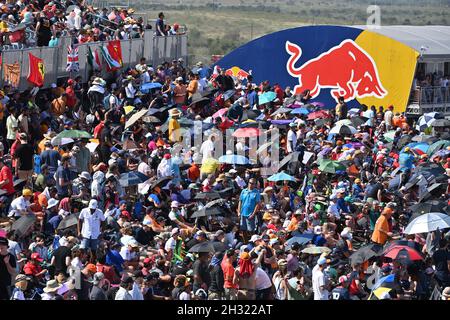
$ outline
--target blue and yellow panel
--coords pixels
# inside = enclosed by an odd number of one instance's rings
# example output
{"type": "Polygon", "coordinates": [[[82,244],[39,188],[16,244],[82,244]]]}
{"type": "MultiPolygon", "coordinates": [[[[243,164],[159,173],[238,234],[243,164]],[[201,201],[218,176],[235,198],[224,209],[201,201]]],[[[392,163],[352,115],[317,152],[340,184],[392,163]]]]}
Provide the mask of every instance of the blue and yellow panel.
{"type": "Polygon", "coordinates": [[[323,102],[327,108],[334,108],[338,97],[344,97],[350,108],[359,107],[363,104],[387,107],[392,104],[396,111],[403,112],[407,104],[419,53],[411,48],[397,41],[374,32],[351,27],[335,26],[307,26],[276,32],[252,41],[231,52],[216,63],[220,67],[228,71],[227,73],[239,78],[245,78],[250,72],[257,83],[267,80],[272,84],[278,83],[283,87],[289,86],[297,94],[309,89],[314,101],[323,102]]]}

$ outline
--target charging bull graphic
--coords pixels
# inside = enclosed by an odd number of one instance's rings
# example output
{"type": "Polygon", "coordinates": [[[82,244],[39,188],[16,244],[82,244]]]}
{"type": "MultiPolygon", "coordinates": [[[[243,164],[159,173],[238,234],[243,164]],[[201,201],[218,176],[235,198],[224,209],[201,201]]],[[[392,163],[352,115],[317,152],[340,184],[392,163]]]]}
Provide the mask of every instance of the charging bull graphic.
{"type": "Polygon", "coordinates": [[[235,77],[241,80],[243,79],[247,79],[248,76],[251,75],[252,71],[250,70],[247,72],[239,67],[235,66],[233,66],[233,67],[226,70],[225,73],[225,74],[230,76],[235,77]]]}
{"type": "Polygon", "coordinates": [[[287,62],[286,69],[291,76],[298,78],[300,84],[295,86],[294,91],[297,96],[309,88],[312,98],[319,96],[321,88],[331,88],[331,94],[336,101],[341,95],[345,101],[350,101],[356,98],[372,97],[381,98],[385,97],[388,93],[381,83],[376,64],[369,54],[352,40],[347,39],[343,41],[338,45],[323,53],[317,57],[308,61],[296,69],[295,65],[302,54],[302,49],[297,45],[288,41],[285,43],[286,50],[290,57],[287,62]]]}

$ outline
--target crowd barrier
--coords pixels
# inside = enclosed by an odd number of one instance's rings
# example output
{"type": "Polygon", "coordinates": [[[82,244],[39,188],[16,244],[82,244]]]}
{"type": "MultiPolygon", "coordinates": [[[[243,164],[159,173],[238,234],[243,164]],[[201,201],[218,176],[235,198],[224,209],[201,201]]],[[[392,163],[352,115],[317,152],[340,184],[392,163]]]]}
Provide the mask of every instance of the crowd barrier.
{"type": "MultiPolygon", "coordinates": [[[[45,70],[44,84],[43,88],[48,88],[52,83],[56,83],[59,78],[75,77],[80,75],[85,83],[91,73],[91,68],[88,62],[87,56],[89,46],[93,52],[97,50],[102,66],[102,75],[107,78],[106,64],[103,59],[100,48],[108,42],[95,42],[78,45],[79,63],[80,68],[78,72],[69,74],[66,70],[67,62],[67,48],[71,42],[71,37],[61,37],[59,47],[39,47],[19,49],[14,49],[1,52],[1,79],[0,84],[4,85],[5,81],[4,76],[4,64],[10,64],[19,63],[20,67],[20,81],[18,87],[19,90],[24,90],[33,86],[27,80],[29,69],[29,53],[44,60],[45,70]]],[[[183,35],[159,37],[155,36],[153,31],[146,31],[143,38],[124,40],[121,41],[121,45],[123,64],[123,68],[134,67],[142,57],[146,58],[148,64],[152,64],[155,67],[165,61],[170,61],[173,59],[183,58],[186,66],[188,62],[187,41],[187,35],[183,35]]]]}

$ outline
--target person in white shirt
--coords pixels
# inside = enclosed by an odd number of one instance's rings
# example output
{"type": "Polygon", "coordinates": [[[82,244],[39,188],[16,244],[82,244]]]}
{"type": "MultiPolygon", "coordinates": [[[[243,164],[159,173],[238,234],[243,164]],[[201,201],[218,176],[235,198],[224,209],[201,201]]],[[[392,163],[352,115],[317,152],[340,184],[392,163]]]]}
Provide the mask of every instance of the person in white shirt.
{"type": "Polygon", "coordinates": [[[386,130],[391,130],[392,128],[392,120],[394,115],[393,112],[393,108],[395,108],[391,105],[392,106],[389,106],[387,111],[386,111],[384,115],[384,119],[386,127],[386,130]]]}
{"type": "Polygon", "coordinates": [[[80,213],[77,226],[78,235],[83,237],[80,248],[87,249],[91,249],[94,253],[97,249],[98,245],[98,238],[100,234],[101,222],[105,221],[105,217],[102,211],[98,207],[98,203],[96,199],[91,199],[89,203],[88,208],[84,208],[80,213]]]}
{"type": "Polygon", "coordinates": [[[328,282],[328,278],[324,272],[324,268],[326,267],[326,260],[323,256],[317,261],[317,265],[313,268],[312,275],[312,283],[314,295],[314,300],[329,300],[328,282]]]}
{"type": "Polygon", "coordinates": [[[179,234],[179,230],[178,228],[174,228],[171,232],[171,238],[168,239],[165,244],[164,249],[168,254],[171,254],[175,248],[177,239],[178,239],[179,234]]]}
{"type": "Polygon", "coordinates": [[[256,271],[256,299],[259,300],[269,300],[270,294],[271,294],[272,284],[270,277],[267,274],[261,267],[258,267],[256,271]]]}
{"type": "Polygon", "coordinates": [[[142,271],[138,270],[133,274],[133,278],[134,280],[132,288],[129,292],[132,297],[132,300],[144,300],[143,294],[141,290],[142,285],[144,281],[144,277],[142,271]]]}
{"type": "Polygon", "coordinates": [[[333,216],[337,219],[341,218],[340,217],[340,213],[338,209],[336,201],[338,200],[335,197],[334,199],[330,199],[331,201],[331,202],[327,210],[328,217],[329,216],[333,216]]]}
{"type": "Polygon", "coordinates": [[[132,241],[128,241],[127,245],[122,246],[120,253],[121,257],[126,261],[132,261],[139,257],[138,255],[139,251],[139,245],[136,240],[130,240],[132,241]]]}
{"type": "Polygon", "coordinates": [[[295,122],[291,122],[289,125],[290,128],[287,134],[287,151],[288,153],[292,153],[296,150],[295,149],[297,142],[297,136],[295,130],[295,129],[297,126],[297,124],[295,122]]]}
{"type": "Polygon", "coordinates": [[[208,159],[213,157],[214,153],[214,146],[215,136],[213,135],[211,135],[207,141],[203,142],[200,149],[200,153],[202,154],[202,163],[203,163],[208,159]]]}
{"type": "Polygon", "coordinates": [[[22,194],[23,195],[17,198],[12,201],[10,207],[10,211],[8,215],[8,217],[13,217],[17,218],[24,215],[29,214],[33,214],[32,210],[30,208],[30,200],[33,194],[31,190],[29,189],[23,189],[22,194]]]}
{"type": "Polygon", "coordinates": [[[120,287],[115,296],[115,300],[133,300],[133,298],[129,291],[133,289],[133,286],[134,282],[132,278],[126,275],[122,278],[120,285],[120,287]]]}

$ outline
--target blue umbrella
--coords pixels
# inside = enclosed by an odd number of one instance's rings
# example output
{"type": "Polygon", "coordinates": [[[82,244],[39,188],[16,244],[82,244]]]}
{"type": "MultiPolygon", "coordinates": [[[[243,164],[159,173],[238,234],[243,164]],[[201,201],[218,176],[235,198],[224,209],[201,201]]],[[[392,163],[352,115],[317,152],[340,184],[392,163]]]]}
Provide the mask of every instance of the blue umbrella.
{"type": "Polygon", "coordinates": [[[422,154],[426,154],[430,146],[429,144],[425,143],[421,142],[423,143],[410,143],[406,146],[403,148],[401,152],[403,153],[405,148],[408,147],[411,149],[412,149],[417,152],[418,151],[422,154]]]}
{"type": "Polygon", "coordinates": [[[268,181],[274,182],[281,181],[291,181],[296,182],[296,180],[294,177],[287,174],[283,172],[282,172],[275,174],[268,178],[268,181]]]}
{"type": "Polygon", "coordinates": [[[143,93],[148,93],[149,90],[154,89],[161,88],[162,86],[162,84],[155,82],[148,82],[150,83],[146,83],[140,86],[140,91],[143,93]]]}
{"type": "Polygon", "coordinates": [[[276,93],[271,91],[267,92],[266,92],[260,95],[258,100],[260,105],[263,104],[270,102],[276,99],[276,93]]]}
{"type": "Polygon", "coordinates": [[[376,289],[385,284],[392,283],[395,281],[395,276],[394,274],[390,274],[390,275],[380,278],[374,285],[372,289],[372,291],[376,289]]]}
{"type": "Polygon", "coordinates": [[[295,108],[293,111],[292,110],[290,114],[301,114],[306,115],[310,113],[311,112],[307,109],[303,107],[299,108],[295,108]]]}
{"type": "Polygon", "coordinates": [[[249,159],[244,156],[231,154],[233,155],[224,155],[218,158],[220,163],[224,163],[236,165],[246,165],[250,163],[249,159]]]}
{"type": "Polygon", "coordinates": [[[137,171],[130,171],[132,172],[128,172],[121,174],[119,181],[119,182],[123,187],[127,187],[136,185],[144,182],[148,180],[150,178],[149,177],[142,173],[137,171]]]}

